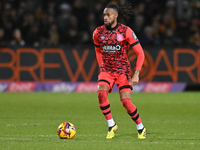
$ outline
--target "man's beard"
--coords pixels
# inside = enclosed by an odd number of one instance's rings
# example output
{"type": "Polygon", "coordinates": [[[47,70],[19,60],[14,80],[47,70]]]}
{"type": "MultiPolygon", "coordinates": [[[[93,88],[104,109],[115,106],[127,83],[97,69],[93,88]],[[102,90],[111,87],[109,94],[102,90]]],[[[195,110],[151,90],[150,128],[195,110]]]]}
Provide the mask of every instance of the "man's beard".
{"type": "Polygon", "coordinates": [[[105,25],[107,30],[111,29],[111,27],[115,20],[114,20],[107,25],[105,25]]]}

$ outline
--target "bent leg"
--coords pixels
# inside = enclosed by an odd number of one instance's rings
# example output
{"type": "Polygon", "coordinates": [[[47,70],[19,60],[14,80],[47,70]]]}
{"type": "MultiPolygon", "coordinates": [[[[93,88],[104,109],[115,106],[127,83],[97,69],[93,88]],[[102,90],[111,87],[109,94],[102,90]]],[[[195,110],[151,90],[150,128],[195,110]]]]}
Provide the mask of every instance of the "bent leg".
{"type": "Polygon", "coordinates": [[[108,90],[109,88],[105,85],[99,85],[98,88],[98,93],[97,91],[98,95],[100,110],[101,108],[102,112],[107,120],[113,119],[112,118],[112,116],[110,108],[110,104],[107,98],[108,90]]]}
{"type": "Polygon", "coordinates": [[[127,112],[130,116],[132,119],[137,125],[138,130],[140,130],[144,128],[144,125],[143,127],[142,122],[136,107],[131,101],[130,94],[130,92],[121,92],[120,94],[121,102],[124,107],[127,111],[127,112]]]}
{"type": "Polygon", "coordinates": [[[136,107],[131,101],[130,94],[132,93],[128,92],[121,92],[120,94],[121,102],[124,107],[127,111],[127,112],[135,123],[136,123],[138,132],[138,138],[141,139],[145,139],[146,137],[146,127],[145,129],[143,125],[140,117],[136,107]]]}
{"type": "Polygon", "coordinates": [[[111,139],[115,136],[115,132],[118,130],[118,126],[115,123],[112,116],[110,108],[110,104],[107,98],[108,91],[109,89],[107,85],[99,85],[98,88],[98,92],[99,104],[100,108],[108,123],[108,133],[106,137],[107,139],[111,139]]]}
{"type": "Polygon", "coordinates": [[[108,101],[107,96],[109,89],[107,85],[99,85],[98,88],[98,93],[97,91],[98,95],[99,103],[100,108],[108,123],[108,126],[111,127],[115,125],[115,123],[113,119],[110,107],[109,99],[108,101]]]}

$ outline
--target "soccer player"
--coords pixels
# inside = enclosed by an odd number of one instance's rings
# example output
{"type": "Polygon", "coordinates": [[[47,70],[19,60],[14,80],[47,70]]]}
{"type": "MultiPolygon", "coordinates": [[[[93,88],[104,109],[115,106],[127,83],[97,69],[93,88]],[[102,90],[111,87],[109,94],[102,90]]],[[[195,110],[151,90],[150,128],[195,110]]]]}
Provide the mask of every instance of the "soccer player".
{"type": "Polygon", "coordinates": [[[127,18],[131,10],[130,6],[128,5],[125,7],[120,7],[116,4],[111,3],[106,6],[103,12],[104,18],[104,25],[97,27],[94,32],[93,35],[94,42],[97,60],[100,68],[100,73],[98,77],[98,92],[99,105],[108,123],[109,128],[106,138],[111,139],[115,136],[115,132],[119,129],[113,118],[111,112],[110,108],[110,104],[107,98],[107,94],[112,92],[113,85],[115,84],[118,86],[121,102],[123,106],[127,111],[130,116],[137,126],[138,134],[139,139],[146,139],[146,129],[143,125],[140,117],[136,107],[131,101],[131,91],[132,87],[138,83],[139,79],[139,75],[144,59],[144,53],[142,48],[135,34],[129,27],[118,22],[123,17],[127,18]],[[130,72],[130,63],[127,55],[129,48],[133,49],[137,56],[136,67],[134,74],[131,79],[130,72]]]}

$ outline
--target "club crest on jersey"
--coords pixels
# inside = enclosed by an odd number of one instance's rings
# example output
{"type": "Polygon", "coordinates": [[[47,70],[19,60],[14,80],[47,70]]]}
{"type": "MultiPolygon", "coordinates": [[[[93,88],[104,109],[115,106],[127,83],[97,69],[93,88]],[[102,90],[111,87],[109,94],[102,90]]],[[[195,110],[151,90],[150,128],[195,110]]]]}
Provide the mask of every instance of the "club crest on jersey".
{"type": "Polygon", "coordinates": [[[117,41],[121,42],[122,40],[123,42],[123,36],[121,34],[117,34],[117,41]]]}
{"type": "Polygon", "coordinates": [[[119,45],[114,46],[110,45],[105,45],[101,48],[103,48],[103,52],[111,53],[115,53],[116,51],[120,51],[121,50],[121,46],[119,45]]]}

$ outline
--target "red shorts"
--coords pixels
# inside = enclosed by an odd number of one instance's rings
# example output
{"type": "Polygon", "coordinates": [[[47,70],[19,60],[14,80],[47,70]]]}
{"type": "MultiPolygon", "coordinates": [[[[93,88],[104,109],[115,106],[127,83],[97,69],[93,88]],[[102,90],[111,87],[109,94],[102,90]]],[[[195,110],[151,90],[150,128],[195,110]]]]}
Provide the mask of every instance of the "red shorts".
{"type": "Polygon", "coordinates": [[[114,72],[114,73],[105,72],[101,72],[98,77],[98,85],[107,85],[109,88],[109,93],[113,92],[112,91],[112,87],[113,89],[114,84],[116,84],[119,90],[119,92],[131,92],[131,88],[132,89],[130,85],[130,83],[126,75],[124,74],[119,74],[114,72]]]}

